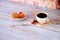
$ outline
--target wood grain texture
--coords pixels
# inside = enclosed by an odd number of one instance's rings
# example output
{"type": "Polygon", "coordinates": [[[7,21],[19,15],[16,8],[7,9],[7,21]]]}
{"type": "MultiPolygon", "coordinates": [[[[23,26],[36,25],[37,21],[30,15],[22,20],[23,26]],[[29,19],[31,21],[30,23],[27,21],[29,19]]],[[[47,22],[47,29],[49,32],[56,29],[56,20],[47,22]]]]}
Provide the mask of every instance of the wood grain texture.
{"type": "MultiPolygon", "coordinates": [[[[32,25],[32,24],[30,24],[33,19],[35,19],[35,14],[36,14],[36,12],[43,10],[42,11],[46,11],[49,14],[48,16],[49,16],[50,19],[57,19],[57,20],[60,20],[60,16],[59,15],[60,15],[60,10],[52,10],[53,9],[41,8],[41,7],[35,7],[35,6],[32,6],[27,4],[18,4],[18,3],[13,3],[8,1],[4,1],[2,0],[2,1],[0,1],[0,40],[60,40],[60,23],[59,24],[55,24],[55,22],[53,22],[51,24],[42,28],[36,25],[32,25]],[[27,17],[25,20],[22,20],[22,21],[16,21],[16,20],[14,20],[11,18],[11,14],[12,12],[19,12],[22,11],[26,13],[27,17]],[[24,26],[22,25],[23,23],[27,23],[28,25],[26,25],[24,26]],[[32,17],[31,15],[33,15],[32,17]]],[[[60,22],[60,21],[59,22],[60,22]]]]}

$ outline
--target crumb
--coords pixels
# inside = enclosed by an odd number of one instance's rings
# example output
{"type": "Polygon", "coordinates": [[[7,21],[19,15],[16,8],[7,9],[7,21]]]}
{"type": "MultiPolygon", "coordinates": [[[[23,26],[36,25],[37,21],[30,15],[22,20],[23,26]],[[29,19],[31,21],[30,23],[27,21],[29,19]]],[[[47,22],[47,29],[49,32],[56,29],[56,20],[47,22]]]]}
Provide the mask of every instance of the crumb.
{"type": "Polygon", "coordinates": [[[30,23],[35,24],[39,22],[36,20],[34,20],[30,23]]]}
{"type": "Polygon", "coordinates": [[[23,26],[28,25],[26,23],[22,23],[23,26]]]}
{"type": "Polygon", "coordinates": [[[14,28],[16,26],[14,25],[10,26],[8,27],[14,28]]]}

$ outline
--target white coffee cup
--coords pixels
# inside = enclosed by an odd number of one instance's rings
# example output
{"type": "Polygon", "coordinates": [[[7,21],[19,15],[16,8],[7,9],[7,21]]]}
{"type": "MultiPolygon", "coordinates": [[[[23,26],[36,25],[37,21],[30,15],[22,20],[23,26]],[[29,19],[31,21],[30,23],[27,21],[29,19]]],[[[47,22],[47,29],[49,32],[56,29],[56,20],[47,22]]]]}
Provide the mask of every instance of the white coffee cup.
{"type": "Polygon", "coordinates": [[[45,12],[37,12],[36,16],[36,20],[41,24],[45,23],[48,19],[48,14],[45,12]]]}

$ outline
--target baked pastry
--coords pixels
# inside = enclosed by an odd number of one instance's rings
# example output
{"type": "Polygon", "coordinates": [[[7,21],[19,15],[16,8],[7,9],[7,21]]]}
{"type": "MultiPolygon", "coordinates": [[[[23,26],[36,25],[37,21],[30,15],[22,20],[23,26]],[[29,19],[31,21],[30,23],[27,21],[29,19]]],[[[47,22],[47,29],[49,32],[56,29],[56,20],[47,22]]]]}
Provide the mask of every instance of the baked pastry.
{"type": "Polygon", "coordinates": [[[15,13],[12,13],[12,17],[15,18],[20,18],[18,19],[23,18],[25,17],[25,14],[22,12],[18,12],[20,13],[13,12],[15,13]]]}

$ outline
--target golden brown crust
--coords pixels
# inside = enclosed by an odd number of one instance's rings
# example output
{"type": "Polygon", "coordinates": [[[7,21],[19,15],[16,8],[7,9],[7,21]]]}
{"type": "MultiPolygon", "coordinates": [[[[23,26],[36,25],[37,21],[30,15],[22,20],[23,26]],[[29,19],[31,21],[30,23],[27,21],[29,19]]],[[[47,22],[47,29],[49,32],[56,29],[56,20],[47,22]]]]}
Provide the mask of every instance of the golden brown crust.
{"type": "Polygon", "coordinates": [[[13,13],[12,12],[12,17],[15,18],[24,18],[25,16],[26,15],[22,12],[16,13],[17,12],[13,13]]]}
{"type": "Polygon", "coordinates": [[[19,18],[19,14],[17,13],[13,13],[12,16],[14,18],[19,18]]]}

